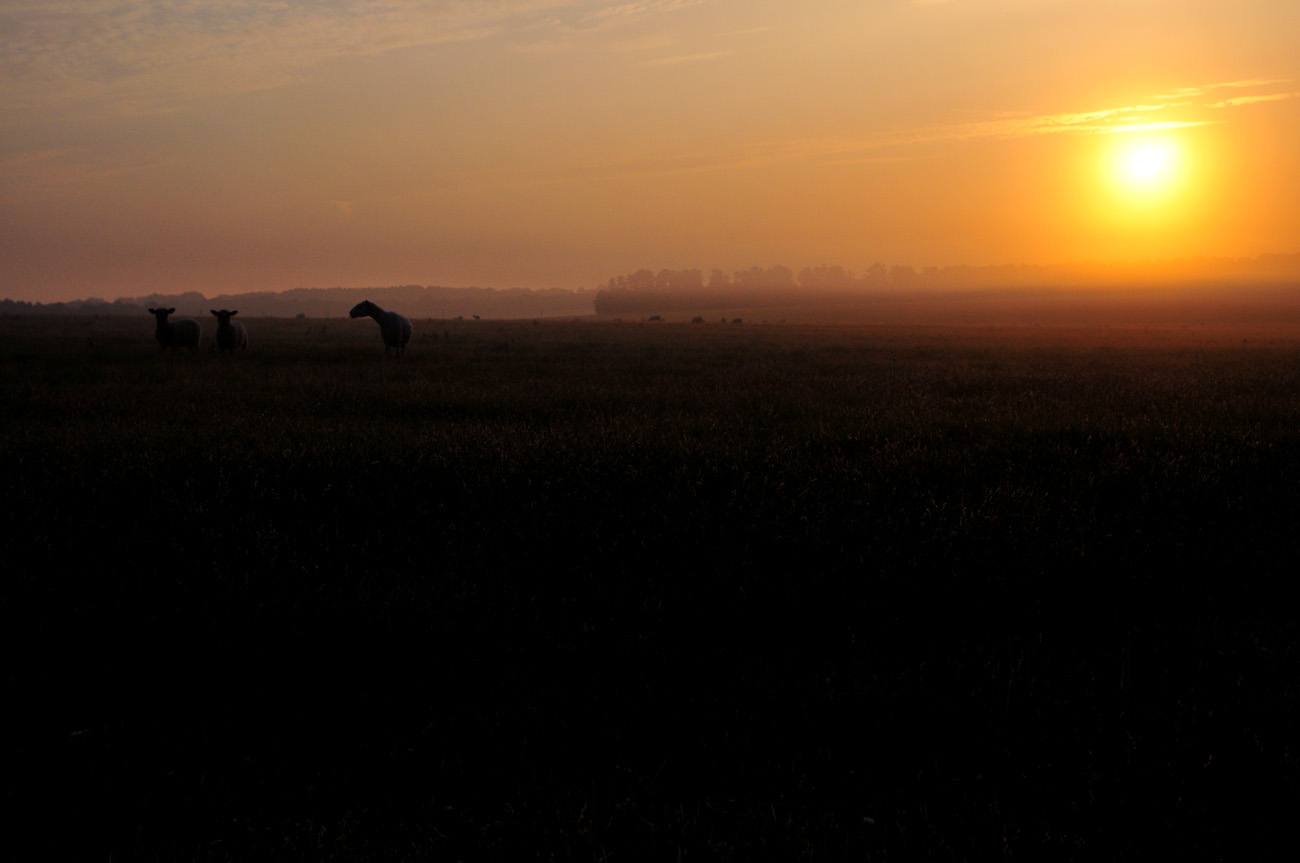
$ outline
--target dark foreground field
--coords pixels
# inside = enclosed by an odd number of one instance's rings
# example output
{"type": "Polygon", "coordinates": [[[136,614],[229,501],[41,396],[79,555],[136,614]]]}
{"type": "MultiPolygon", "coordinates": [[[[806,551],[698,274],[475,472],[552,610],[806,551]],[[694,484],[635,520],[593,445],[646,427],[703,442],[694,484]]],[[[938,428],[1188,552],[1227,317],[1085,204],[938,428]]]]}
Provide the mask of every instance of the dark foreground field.
{"type": "Polygon", "coordinates": [[[825,327],[420,321],[407,359],[386,362],[372,321],[251,319],[248,355],[160,355],[146,316],[136,320],[0,319],[0,445],[6,737],[6,851],[35,859],[147,860],[352,859],[1146,859],[1173,854],[1275,859],[1294,849],[1300,730],[1300,639],[1291,592],[1300,560],[1300,331],[825,327]]]}

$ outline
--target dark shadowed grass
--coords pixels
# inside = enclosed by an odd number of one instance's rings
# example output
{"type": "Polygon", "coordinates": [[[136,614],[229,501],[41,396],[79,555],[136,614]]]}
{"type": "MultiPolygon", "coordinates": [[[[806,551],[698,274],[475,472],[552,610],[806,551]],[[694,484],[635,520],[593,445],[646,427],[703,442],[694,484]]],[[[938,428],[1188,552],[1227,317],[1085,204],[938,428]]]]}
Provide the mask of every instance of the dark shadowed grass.
{"type": "Polygon", "coordinates": [[[1289,603],[1300,470],[1300,335],[1286,331],[658,326],[608,323],[421,321],[405,361],[385,361],[376,328],[354,320],[251,320],[247,355],[160,354],[150,320],[0,320],[4,624],[14,647],[6,683],[17,724],[6,800],[20,819],[56,817],[64,826],[43,840],[91,857],[192,859],[625,857],[698,859],[916,857],[1145,858],[1150,851],[1283,850],[1296,797],[1297,641],[1289,603]]]}

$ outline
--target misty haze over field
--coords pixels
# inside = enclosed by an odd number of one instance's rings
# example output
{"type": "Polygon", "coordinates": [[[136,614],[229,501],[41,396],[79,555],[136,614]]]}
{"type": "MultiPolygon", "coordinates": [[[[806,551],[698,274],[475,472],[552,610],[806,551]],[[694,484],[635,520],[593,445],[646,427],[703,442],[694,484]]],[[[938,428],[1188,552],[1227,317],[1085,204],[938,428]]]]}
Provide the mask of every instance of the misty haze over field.
{"type": "Polygon", "coordinates": [[[493,319],[604,316],[659,316],[667,320],[693,320],[707,315],[748,313],[762,320],[868,322],[1088,322],[1132,320],[1135,311],[1148,315],[1148,322],[1189,323],[1212,315],[1214,319],[1288,320],[1300,313],[1300,255],[1271,255],[1248,260],[1201,259],[1131,265],[1030,266],[918,268],[876,263],[857,273],[836,264],[803,268],[797,272],[786,266],[753,267],[729,273],[721,269],[643,269],[610,278],[593,289],[549,290],[438,287],[432,286],[301,288],[280,292],[224,293],[209,297],[197,292],[45,303],[0,299],[0,314],[138,314],[144,307],[171,306],[199,313],[212,306],[239,308],[246,317],[340,317],[359,299],[368,298],[418,318],[482,318],[493,319]]]}

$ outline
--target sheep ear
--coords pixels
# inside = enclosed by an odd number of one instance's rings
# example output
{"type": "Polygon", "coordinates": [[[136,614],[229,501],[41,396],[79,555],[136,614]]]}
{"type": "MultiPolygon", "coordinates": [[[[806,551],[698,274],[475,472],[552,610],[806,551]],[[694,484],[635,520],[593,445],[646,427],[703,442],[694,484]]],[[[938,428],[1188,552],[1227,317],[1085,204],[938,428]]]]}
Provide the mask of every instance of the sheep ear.
{"type": "Polygon", "coordinates": [[[168,314],[170,314],[175,313],[176,309],[173,307],[167,310],[168,314]]]}
{"type": "Polygon", "coordinates": [[[210,310],[210,313],[215,316],[218,315],[218,312],[214,310],[210,310]]]}
{"type": "Polygon", "coordinates": [[[147,310],[150,314],[154,314],[155,313],[155,309],[153,308],[148,308],[147,310]]]}
{"type": "Polygon", "coordinates": [[[232,317],[238,314],[238,310],[233,310],[229,313],[231,317],[232,317]]]}

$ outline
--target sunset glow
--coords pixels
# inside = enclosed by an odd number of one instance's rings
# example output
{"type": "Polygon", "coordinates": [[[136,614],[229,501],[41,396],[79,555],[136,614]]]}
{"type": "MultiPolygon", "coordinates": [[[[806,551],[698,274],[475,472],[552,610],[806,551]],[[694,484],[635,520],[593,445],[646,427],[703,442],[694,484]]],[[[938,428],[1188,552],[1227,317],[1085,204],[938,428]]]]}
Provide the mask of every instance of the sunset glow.
{"type": "Polygon", "coordinates": [[[1177,192],[1181,185],[1195,183],[1195,179],[1186,175],[1177,142],[1169,138],[1143,139],[1122,143],[1115,168],[1116,181],[1123,195],[1135,203],[1151,205],[1177,192]]]}
{"type": "Polygon", "coordinates": [[[1128,166],[1131,177],[1140,182],[1149,183],[1154,183],[1167,176],[1170,166],[1171,154],[1167,148],[1151,145],[1136,148],[1130,157],[1128,166]]]}
{"type": "Polygon", "coordinates": [[[840,265],[861,272],[874,263],[939,266],[1255,255],[1299,252],[1300,55],[1294,49],[1298,6],[1291,0],[1141,0],[1117,5],[1070,0],[827,0],[806,8],[777,0],[528,0],[506,3],[341,0],[327,4],[85,2],[75,6],[0,1],[0,294],[36,300],[171,291],[282,290],[298,286],[425,284],[577,288],[640,268],[840,265]]]}

